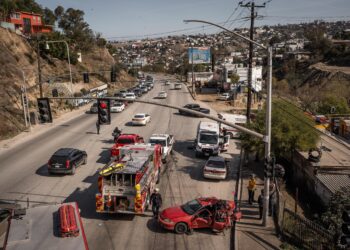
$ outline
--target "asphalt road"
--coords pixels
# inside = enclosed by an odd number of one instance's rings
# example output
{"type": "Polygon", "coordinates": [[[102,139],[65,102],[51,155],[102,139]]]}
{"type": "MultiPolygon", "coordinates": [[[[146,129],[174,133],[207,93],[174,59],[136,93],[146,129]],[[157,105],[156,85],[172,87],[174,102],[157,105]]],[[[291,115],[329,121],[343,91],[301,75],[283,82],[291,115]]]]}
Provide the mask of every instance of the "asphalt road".
{"type": "MultiPolygon", "coordinates": [[[[49,130],[22,143],[0,152],[0,199],[25,203],[29,199],[31,205],[35,204],[77,201],[81,210],[85,231],[90,249],[226,249],[230,249],[230,234],[228,230],[225,234],[215,234],[208,230],[196,230],[193,235],[179,235],[163,230],[150,216],[116,215],[96,214],[95,209],[95,194],[97,190],[97,171],[109,160],[109,150],[113,144],[111,133],[115,126],[122,128],[123,132],[131,132],[141,134],[147,141],[152,133],[169,133],[174,135],[176,141],[171,161],[163,170],[159,186],[163,197],[163,208],[181,204],[199,196],[215,196],[226,199],[233,199],[234,181],[232,175],[225,181],[213,181],[203,180],[201,172],[205,159],[198,159],[194,157],[194,152],[187,148],[193,141],[200,118],[192,118],[179,115],[176,110],[172,110],[152,105],[134,103],[121,113],[112,114],[112,126],[101,126],[100,135],[96,134],[96,114],[82,114],[62,124],[53,126],[49,130]],[[74,176],[67,175],[49,176],[47,172],[46,164],[52,153],[60,147],[73,147],[86,150],[88,154],[88,164],[78,168],[74,176]],[[132,115],[140,112],[149,113],[152,118],[151,123],[144,127],[133,127],[129,125],[132,115]]],[[[180,90],[171,90],[172,86],[165,86],[159,83],[161,76],[155,76],[156,81],[154,89],[141,98],[150,100],[161,90],[166,90],[168,94],[167,99],[157,101],[181,106],[193,101],[185,86],[180,90]]],[[[234,159],[233,164],[238,164],[238,152],[237,145],[233,144],[234,159]]]]}

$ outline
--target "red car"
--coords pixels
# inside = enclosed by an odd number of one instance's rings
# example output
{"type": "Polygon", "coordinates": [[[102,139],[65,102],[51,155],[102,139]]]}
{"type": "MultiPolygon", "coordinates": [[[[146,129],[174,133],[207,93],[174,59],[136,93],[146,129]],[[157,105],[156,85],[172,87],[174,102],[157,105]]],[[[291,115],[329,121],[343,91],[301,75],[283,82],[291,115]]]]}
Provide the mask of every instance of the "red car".
{"type": "Polygon", "coordinates": [[[144,143],[144,138],[136,134],[121,134],[117,139],[111,150],[111,158],[114,159],[118,158],[119,154],[119,148],[125,145],[141,143],[144,143]]]}
{"type": "Polygon", "coordinates": [[[234,201],[221,200],[214,197],[207,198],[199,198],[188,202],[180,206],[168,208],[162,211],[158,218],[159,222],[163,228],[174,231],[179,234],[186,233],[189,229],[204,228],[211,228],[216,231],[220,232],[227,228],[231,227],[233,221],[238,221],[241,217],[241,212],[234,212],[235,206],[234,201]]]}

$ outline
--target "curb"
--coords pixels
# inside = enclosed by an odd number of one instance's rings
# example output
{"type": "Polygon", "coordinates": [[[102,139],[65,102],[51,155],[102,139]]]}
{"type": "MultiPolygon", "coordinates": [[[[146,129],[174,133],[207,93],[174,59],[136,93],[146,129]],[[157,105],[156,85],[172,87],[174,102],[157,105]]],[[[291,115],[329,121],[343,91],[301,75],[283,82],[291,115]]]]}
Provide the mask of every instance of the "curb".
{"type": "Polygon", "coordinates": [[[196,97],[195,97],[190,89],[190,87],[193,87],[191,86],[190,86],[186,83],[184,83],[186,86],[193,100],[196,100],[196,97]]]}

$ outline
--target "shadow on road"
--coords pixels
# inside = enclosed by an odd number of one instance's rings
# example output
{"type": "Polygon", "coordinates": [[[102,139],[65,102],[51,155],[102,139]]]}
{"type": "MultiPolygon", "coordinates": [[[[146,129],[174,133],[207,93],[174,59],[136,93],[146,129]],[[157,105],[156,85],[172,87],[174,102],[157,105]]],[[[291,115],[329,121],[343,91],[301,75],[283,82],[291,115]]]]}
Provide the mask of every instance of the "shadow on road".
{"type": "Polygon", "coordinates": [[[128,122],[127,122],[123,125],[129,127],[133,127],[134,126],[132,122],[130,121],[128,122]]]}
{"type": "Polygon", "coordinates": [[[186,157],[194,159],[194,149],[190,149],[193,148],[193,143],[195,143],[191,140],[189,140],[183,141],[177,140],[174,145],[174,146],[173,150],[178,153],[186,157]]]}
{"type": "Polygon", "coordinates": [[[161,226],[157,221],[156,219],[152,218],[147,221],[147,228],[151,231],[155,233],[162,233],[164,234],[168,232],[169,231],[167,231],[161,227],[161,226]]]}
{"type": "Polygon", "coordinates": [[[99,153],[99,157],[96,162],[97,163],[107,164],[110,160],[110,148],[102,148],[102,150],[100,154],[99,153]]]}
{"type": "Polygon", "coordinates": [[[97,132],[96,132],[95,132],[88,131],[84,133],[88,134],[97,134],[97,132]]]}
{"type": "Polygon", "coordinates": [[[57,173],[59,174],[49,174],[48,169],[48,168],[47,164],[45,164],[43,165],[37,169],[35,173],[40,176],[51,177],[62,177],[66,175],[68,174],[61,173],[63,174],[57,173]]]}

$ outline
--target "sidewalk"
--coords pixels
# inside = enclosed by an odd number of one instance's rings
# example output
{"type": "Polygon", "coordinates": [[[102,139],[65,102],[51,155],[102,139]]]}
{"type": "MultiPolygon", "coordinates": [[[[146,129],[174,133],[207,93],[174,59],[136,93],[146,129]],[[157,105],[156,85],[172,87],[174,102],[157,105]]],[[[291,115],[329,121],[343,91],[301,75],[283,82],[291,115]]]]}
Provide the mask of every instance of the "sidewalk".
{"type": "Polygon", "coordinates": [[[267,226],[265,227],[262,226],[262,220],[259,220],[259,211],[257,202],[252,203],[254,204],[249,206],[248,199],[248,193],[247,189],[249,176],[252,173],[256,175],[257,184],[258,184],[254,199],[257,200],[262,188],[263,190],[263,166],[261,162],[250,161],[247,166],[242,167],[242,178],[243,182],[242,189],[242,201],[241,205],[242,219],[236,224],[235,241],[236,250],[241,250],[276,249],[280,249],[280,245],[283,244],[277,236],[275,226],[272,217],[269,216],[267,222],[267,226]]]}

